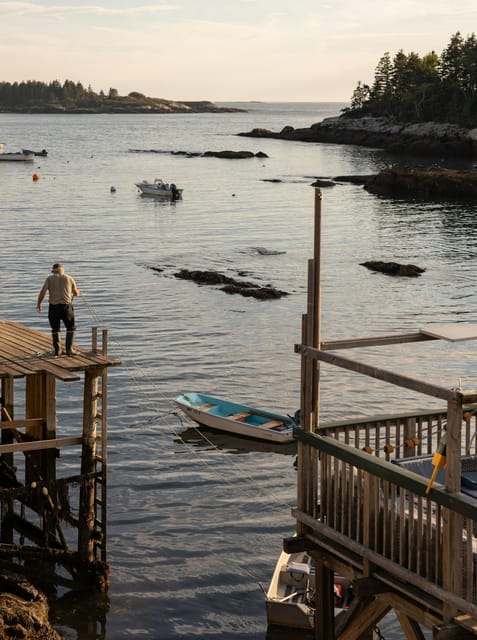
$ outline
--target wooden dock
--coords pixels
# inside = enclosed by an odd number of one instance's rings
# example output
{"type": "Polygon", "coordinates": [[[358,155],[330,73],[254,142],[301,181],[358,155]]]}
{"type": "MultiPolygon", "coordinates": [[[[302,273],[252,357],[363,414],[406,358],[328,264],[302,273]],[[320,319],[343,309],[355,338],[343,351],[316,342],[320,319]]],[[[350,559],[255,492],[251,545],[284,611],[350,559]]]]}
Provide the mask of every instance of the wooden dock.
{"type": "Polygon", "coordinates": [[[1,383],[0,410],[0,498],[2,510],[0,534],[0,558],[3,567],[35,577],[35,561],[51,561],[50,570],[41,572],[43,581],[48,575],[52,582],[72,589],[85,588],[105,591],[108,586],[108,570],[106,554],[107,498],[107,370],[121,363],[107,355],[107,331],[102,330],[100,346],[96,327],[92,331],[91,349],[75,346],[75,355],[55,357],[52,351],[51,336],[0,317],[0,379],[1,383]],[[71,434],[71,425],[63,436],[62,416],[57,411],[58,382],[76,384],[83,382],[73,406],[78,413],[78,428],[71,434]],[[72,474],[72,457],[76,462],[76,470],[72,474]],[[63,465],[62,455],[68,459],[63,465]],[[77,453],[69,454],[72,447],[77,453]]]}
{"type": "Polygon", "coordinates": [[[424,640],[423,628],[431,629],[435,640],[465,640],[477,636],[477,476],[475,495],[462,493],[461,478],[477,472],[477,392],[452,389],[365,364],[357,359],[341,356],[338,350],[436,340],[459,340],[477,337],[477,327],[464,325],[424,327],[411,333],[336,341],[322,341],[320,333],[320,284],[321,192],[316,188],[314,258],[309,261],[307,312],[302,321],[302,342],[294,347],[302,359],[301,426],[296,431],[298,446],[297,506],[292,512],[297,522],[297,537],[284,540],[285,551],[306,549],[316,562],[316,638],[320,640],[357,640],[373,629],[390,610],[394,610],[407,640],[424,640]],[[320,424],[320,368],[322,364],[338,367],[442,400],[442,410],[399,415],[378,416],[332,424],[320,424]],[[355,596],[350,609],[334,617],[333,573],[342,574],[353,583],[355,596]],[[422,461],[433,469],[432,458],[446,434],[444,479],[430,487],[428,478],[415,470],[422,461]]]}

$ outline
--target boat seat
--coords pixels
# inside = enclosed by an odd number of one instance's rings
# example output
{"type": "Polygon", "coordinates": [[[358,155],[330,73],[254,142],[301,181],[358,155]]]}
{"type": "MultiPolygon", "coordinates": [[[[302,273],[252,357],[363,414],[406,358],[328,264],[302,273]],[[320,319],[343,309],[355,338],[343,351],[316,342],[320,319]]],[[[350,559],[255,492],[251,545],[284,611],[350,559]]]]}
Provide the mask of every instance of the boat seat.
{"type": "Polygon", "coordinates": [[[230,416],[227,416],[229,419],[238,420],[248,417],[253,414],[251,413],[253,412],[239,412],[239,413],[228,415],[230,416]]]}
{"type": "Polygon", "coordinates": [[[283,421],[277,420],[273,420],[271,421],[270,421],[260,425],[261,428],[267,428],[267,429],[276,427],[281,426],[283,426],[283,421]]]}
{"type": "Polygon", "coordinates": [[[212,408],[217,406],[217,405],[210,403],[202,405],[196,408],[199,410],[200,410],[204,411],[212,408]]]}

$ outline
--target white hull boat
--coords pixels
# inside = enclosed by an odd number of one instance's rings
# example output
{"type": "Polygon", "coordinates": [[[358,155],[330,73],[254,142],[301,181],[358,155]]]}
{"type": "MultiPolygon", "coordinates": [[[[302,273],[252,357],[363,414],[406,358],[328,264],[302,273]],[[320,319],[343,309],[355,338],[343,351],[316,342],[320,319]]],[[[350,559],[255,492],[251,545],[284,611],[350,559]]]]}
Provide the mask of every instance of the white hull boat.
{"type": "Polygon", "coordinates": [[[185,414],[199,424],[214,429],[256,439],[279,443],[288,443],[294,441],[293,430],[298,424],[293,417],[278,414],[198,393],[188,393],[177,396],[174,401],[185,414]]]}
{"type": "Polygon", "coordinates": [[[0,161],[34,161],[34,153],[29,151],[28,152],[24,151],[11,153],[4,153],[5,143],[0,143],[0,161]]]}
{"type": "MultiPolygon", "coordinates": [[[[313,629],[315,625],[315,611],[314,607],[315,585],[315,572],[313,559],[305,552],[290,554],[282,551],[277,562],[268,590],[265,594],[266,613],[268,625],[305,629],[313,629]]],[[[335,601],[335,614],[349,605],[352,596],[349,583],[345,578],[335,575],[334,579],[335,601]]]]}
{"type": "Polygon", "coordinates": [[[183,189],[177,188],[175,184],[170,184],[164,183],[162,179],[156,178],[152,183],[145,180],[141,182],[135,183],[142,195],[152,196],[160,198],[167,199],[174,201],[182,198],[183,189]]]}

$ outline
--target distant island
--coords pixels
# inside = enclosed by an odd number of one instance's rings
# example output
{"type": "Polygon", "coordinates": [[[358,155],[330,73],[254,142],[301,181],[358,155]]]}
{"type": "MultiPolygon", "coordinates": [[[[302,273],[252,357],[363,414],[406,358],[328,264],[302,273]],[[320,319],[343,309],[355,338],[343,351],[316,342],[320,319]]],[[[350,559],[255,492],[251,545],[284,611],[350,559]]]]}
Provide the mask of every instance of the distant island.
{"type": "Polygon", "coordinates": [[[102,90],[98,93],[94,92],[89,85],[87,89],[80,83],[67,80],[62,84],[56,80],[49,83],[34,81],[29,81],[17,83],[0,82],[0,112],[31,113],[50,113],[83,114],[106,113],[127,114],[138,113],[143,114],[156,113],[205,113],[237,112],[245,110],[234,108],[222,107],[210,101],[177,101],[148,97],[138,92],[134,91],[125,96],[121,96],[116,89],[110,88],[107,94],[102,90]]]}

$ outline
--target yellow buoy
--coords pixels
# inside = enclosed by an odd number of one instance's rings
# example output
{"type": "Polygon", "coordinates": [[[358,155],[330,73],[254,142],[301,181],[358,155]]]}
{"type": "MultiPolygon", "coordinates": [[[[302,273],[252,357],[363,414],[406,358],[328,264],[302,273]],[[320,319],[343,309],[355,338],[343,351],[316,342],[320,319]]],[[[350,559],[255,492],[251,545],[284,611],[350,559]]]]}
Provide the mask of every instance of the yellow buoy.
{"type": "Polygon", "coordinates": [[[446,449],[447,431],[442,436],[440,442],[439,442],[437,451],[435,452],[432,461],[433,466],[434,464],[434,469],[432,473],[431,478],[426,489],[426,494],[429,492],[440,468],[445,468],[446,464],[446,449]]]}

